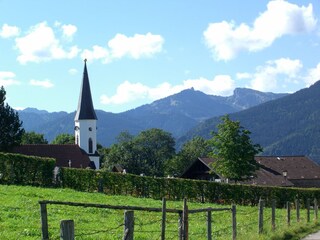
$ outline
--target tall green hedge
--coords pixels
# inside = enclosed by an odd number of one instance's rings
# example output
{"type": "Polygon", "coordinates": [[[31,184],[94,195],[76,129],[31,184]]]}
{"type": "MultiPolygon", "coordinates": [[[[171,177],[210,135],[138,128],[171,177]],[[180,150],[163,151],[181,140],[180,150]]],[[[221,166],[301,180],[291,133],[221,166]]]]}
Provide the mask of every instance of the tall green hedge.
{"type": "Polygon", "coordinates": [[[7,184],[27,185],[42,186],[53,186],[53,172],[55,165],[55,159],[49,158],[43,158],[23,155],[19,154],[5,153],[0,152],[0,183],[7,184]]]}
{"type": "Polygon", "coordinates": [[[61,183],[62,187],[72,188],[81,191],[86,191],[90,192],[97,191],[103,192],[107,194],[128,195],[143,197],[148,197],[158,199],[165,197],[169,199],[182,199],[186,197],[191,201],[201,201],[223,203],[229,204],[233,203],[245,205],[256,205],[261,197],[270,203],[273,198],[277,201],[278,206],[284,206],[287,201],[293,202],[297,197],[304,203],[308,198],[312,199],[316,198],[320,201],[320,189],[284,188],[231,184],[227,184],[204,181],[173,178],[157,178],[127,174],[113,173],[109,172],[84,169],[62,168],[60,174],[61,183]]]}

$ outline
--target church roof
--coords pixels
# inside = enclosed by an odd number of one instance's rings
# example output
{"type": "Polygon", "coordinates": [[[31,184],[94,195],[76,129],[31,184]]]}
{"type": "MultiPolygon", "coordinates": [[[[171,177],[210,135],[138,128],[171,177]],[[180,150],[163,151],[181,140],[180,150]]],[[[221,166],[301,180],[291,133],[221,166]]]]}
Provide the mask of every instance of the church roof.
{"type": "Polygon", "coordinates": [[[71,167],[76,168],[86,168],[90,166],[90,160],[87,154],[78,145],[72,144],[65,145],[51,144],[32,144],[28,145],[23,145],[15,147],[12,152],[30,156],[47,157],[56,159],[56,166],[61,167],[69,167],[69,160],[71,160],[71,167]]]}
{"type": "Polygon", "coordinates": [[[84,66],[83,76],[78,105],[77,111],[75,116],[75,120],[89,120],[93,119],[97,120],[97,118],[93,105],[90,87],[89,80],[86,63],[86,59],[85,61],[84,66]]]}

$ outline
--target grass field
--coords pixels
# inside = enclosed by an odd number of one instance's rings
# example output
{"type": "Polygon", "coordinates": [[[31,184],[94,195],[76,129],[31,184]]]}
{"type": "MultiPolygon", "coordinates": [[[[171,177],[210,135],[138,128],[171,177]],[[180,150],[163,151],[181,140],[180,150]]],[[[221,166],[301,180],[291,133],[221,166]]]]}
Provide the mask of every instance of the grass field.
{"type": "MultiPolygon", "coordinates": [[[[162,204],[161,200],[155,200],[144,198],[136,198],[129,196],[111,196],[99,193],[85,193],[67,189],[53,189],[22,186],[14,186],[0,185],[0,240],[33,239],[41,239],[40,222],[40,211],[39,200],[71,201],[76,202],[136,206],[161,208],[162,204]]],[[[124,211],[120,210],[75,207],[56,205],[48,205],[48,219],[50,239],[60,239],[59,234],[60,220],[73,219],[75,223],[75,231],[76,239],[122,239],[123,229],[124,211]]],[[[319,223],[312,222],[306,225],[306,215],[304,211],[301,212],[301,224],[296,223],[293,214],[290,229],[286,225],[286,214],[285,210],[277,209],[277,229],[274,233],[271,230],[270,216],[271,212],[267,207],[265,210],[265,229],[264,234],[258,236],[258,207],[237,206],[237,225],[238,239],[299,239],[299,237],[320,228],[319,223]]],[[[155,213],[135,211],[135,239],[147,240],[154,239],[160,239],[161,213],[155,213]]],[[[232,234],[231,221],[231,212],[225,211],[212,213],[213,224],[212,228],[213,234],[213,239],[231,239],[232,234]]],[[[189,240],[206,239],[206,213],[189,214],[189,240]]],[[[166,239],[178,239],[178,214],[167,213],[167,218],[166,239]]],[[[213,204],[188,203],[189,209],[193,209],[209,207],[227,207],[213,204]]],[[[167,201],[167,208],[182,209],[183,201],[167,201]]]]}

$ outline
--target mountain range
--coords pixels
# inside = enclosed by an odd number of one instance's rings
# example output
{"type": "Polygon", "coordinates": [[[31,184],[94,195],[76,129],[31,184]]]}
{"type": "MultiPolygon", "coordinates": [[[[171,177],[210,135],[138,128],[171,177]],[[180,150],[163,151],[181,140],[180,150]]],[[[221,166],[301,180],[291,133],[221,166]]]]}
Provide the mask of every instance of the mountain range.
{"type": "MultiPolygon", "coordinates": [[[[240,121],[241,125],[252,132],[251,138],[254,143],[258,143],[264,148],[263,155],[280,156],[287,155],[304,155],[308,156],[313,160],[320,163],[320,80],[308,88],[303,89],[287,96],[271,101],[266,102],[239,112],[229,114],[231,119],[240,121]]],[[[177,140],[177,145],[180,146],[186,141],[195,136],[201,136],[205,138],[210,138],[210,131],[216,131],[216,127],[220,120],[218,117],[213,117],[199,124],[182,137],[177,140]]]]}
{"type": "MultiPolygon", "coordinates": [[[[126,131],[134,135],[144,130],[151,128],[159,128],[169,132],[177,139],[181,139],[189,131],[204,121],[213,117],[233,113],[247,109],[269,101],[287,96],[289,94],[284,94],[266,93],[244,88],[239,88],[235,89],[233,95],[227,97],[208,95],[200,91],[197,91],[192,88],[170,96],[122,113],[111,113],[100,110],[96,110],[98,120],[97,124],[98,128],[98,142],[104,146],[109,146],[115,142],[117,137],[121,132],[126,131]]],[[[19,112],[19,116],[26,131],[33,131],[44,134],[45,138],[50,142],[59,134],[64,133],[68,133],[73,134],[75,112],[70,113],[64,112],[56,112],[50,113],[44,110],[40,110],[32,108],[27,108],[19,112]]]]}

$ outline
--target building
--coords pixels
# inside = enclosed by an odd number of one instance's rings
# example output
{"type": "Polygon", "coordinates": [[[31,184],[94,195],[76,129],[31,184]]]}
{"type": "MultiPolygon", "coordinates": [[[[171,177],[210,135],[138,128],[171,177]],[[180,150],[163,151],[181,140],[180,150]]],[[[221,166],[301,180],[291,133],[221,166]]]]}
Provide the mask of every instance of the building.
{"type": "Polygon", "coordinates": [[[84,62],[84,67],[82,83],[80,93],[77,111],[74,119],[75,123],[75,143],[82,149],[87,153],[90,159],[94,164],[96,169],[99,169],[100,167],[99,155],[97,151],[97,117],[93,105],[88,74],[86,63],[86,59],[84,62]]]}
{"type": "MultiPolygon", "coordinates": [[[[295,187],[320,187],[320,166],[307,157],[305,156],[283,156],[279,157],[269,156],[256,156],[255,160],[259,163],[260,167],[250,179],[240,182],[241,184],[259,185],[272,186],[295,187]]],[[[211,158],[198,158],[186,170],[181,176],[181,178],[185,178],[194,179],[216,181],[216,182],[227,181],[215,171],[211,165],[215,160],[211,158]]]]}
{"type": "Polygon", "coordinates": [[[26,155],[44,157],[48,157],[56,159],[56,166],[59,167],[88,168],[99,169],[100,167],[99,155],[97,151],[97,117],[93,105],[86,62],[85,59],[82,82],[80,92],[79,101],[74,121],[75,121],[75,144],[73,145],[40,144],[24,145],[19,146],[13,149],[13,152],[26,155]]]}
{"type": "Polygon", "coordinates": [[[56,159],[56,166],[59,167],[86,168],[94,168],[90,161],[90,159],[86,152],[76,145],[66,144],[67,145],[49,144],[31,144],[29,145],[22,145],[14,148],[14,153],[17,153],[30,156],[47,157],[56,159]]]}

